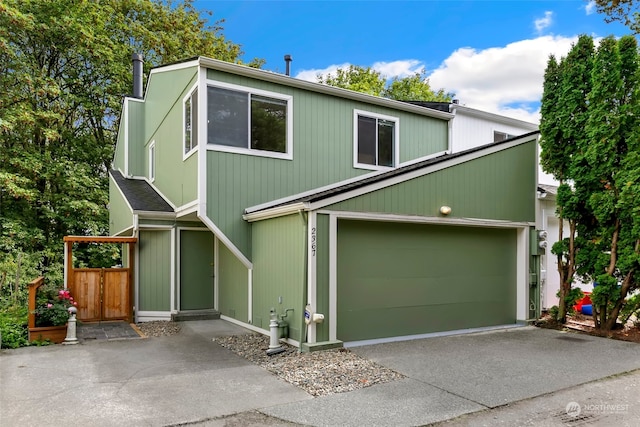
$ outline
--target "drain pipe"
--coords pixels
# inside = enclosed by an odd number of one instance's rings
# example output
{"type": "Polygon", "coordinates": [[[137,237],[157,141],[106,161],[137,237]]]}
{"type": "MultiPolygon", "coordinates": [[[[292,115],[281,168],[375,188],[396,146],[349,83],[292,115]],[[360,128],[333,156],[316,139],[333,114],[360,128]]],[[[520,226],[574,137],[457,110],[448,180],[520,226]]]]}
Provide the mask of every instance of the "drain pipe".
{"type": "Polygon", "coordinates": [[[275,309],[272,308],[270,311],[270,321],[269,325],[270,329],[270,343],[269,347],[266,352],[269,356],[277,354],[285,351],[285,348],[280,344],[278,335],[279,328],[277,315],[275,309]]]}

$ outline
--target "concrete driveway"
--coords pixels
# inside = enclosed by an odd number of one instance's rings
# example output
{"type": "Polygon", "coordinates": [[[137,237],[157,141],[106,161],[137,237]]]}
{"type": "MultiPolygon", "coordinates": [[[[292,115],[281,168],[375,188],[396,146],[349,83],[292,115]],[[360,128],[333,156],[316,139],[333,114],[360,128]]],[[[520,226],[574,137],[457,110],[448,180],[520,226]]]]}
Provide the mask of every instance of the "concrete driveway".
{"type": "Polygon", "coordinates": [[[185,322],[179,335],[169,337],[2,351],[0,355],[0,426],[63,425],[72,426],[153,426],[187,424],[214,426],[251,424],[332,426],[421,425],[447,420],[466,414],[484,414],[491,408],[507,409],[504,405],[561,390],[569,390],[572,386],[640,368],[640,345],[624,342],[528,327],[489,332],[392,343],[353,348],[353,352],[407,375],[405,379],[350,392],[315,398],[212,342],[213,337],[247,332],[242,328],[221,320],[185,322]],[[257,411],[275,418],[256,418],[257,411]]]}

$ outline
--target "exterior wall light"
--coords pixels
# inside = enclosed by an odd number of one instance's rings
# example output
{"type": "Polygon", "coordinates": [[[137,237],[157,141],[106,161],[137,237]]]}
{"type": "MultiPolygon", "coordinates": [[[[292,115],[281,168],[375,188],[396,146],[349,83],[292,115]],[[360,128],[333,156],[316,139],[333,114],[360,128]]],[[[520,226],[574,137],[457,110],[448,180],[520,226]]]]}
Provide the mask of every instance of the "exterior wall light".
{"type": "Polygon", "coordinates": [[[445,216],[450,214],[452,209],[448,206],[441,206],[440,209],[440,213],[445,216]]]}

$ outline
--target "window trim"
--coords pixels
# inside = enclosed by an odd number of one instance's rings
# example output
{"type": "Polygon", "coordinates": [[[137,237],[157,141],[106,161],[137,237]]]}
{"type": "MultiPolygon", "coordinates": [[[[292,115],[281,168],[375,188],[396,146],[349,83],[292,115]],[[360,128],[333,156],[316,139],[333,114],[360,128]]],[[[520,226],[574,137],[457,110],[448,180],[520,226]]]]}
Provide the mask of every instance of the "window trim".
{"type": "Polygon", "coordinates": [[[148,173],[149,181],[153,183],[155,181],[156,169],[156,144],[154,139],[149,145],[148,150],[148,173]]]}
{"type": "Polygon", "coordinates": [[[369,111],[354,109],[353,112],[353,167],[357,169],[364,169],[378,171],[383,171],[396,168],[400,164],[399,159],[399,132],[400,120],[398,117],[390,116],[378,113],[374,113],[369,111]],[[358,117],[360,116],[384,120],[394,122],[394,136],[393,159],[393,166],[382,166],[363,163],[358,163],[358,117]]]}
{"type": "MultiPolygon", "coordinates": [[[[185,145],[186,131],[186,127],[185,106],[187,101],[191,101],[194,94],[198,88],[198,85],[196,84],[189,90],[182,100],[182,107],[181,111],[182,117],[182,145],[183,161],[185,160],[195,153],[199,144],[198,137],[198,133],[196,130],[196,138],[195,145],[193,139],[194,123],[193,116],[194,118],[193,103],[192,101],[190,105],[191,115],[191,119],[190,150],[186,152],[184,151],[185,145]]],[[[195,111],[195,115],[198,115],[198,111],[195,111]]],[[[196,124],[199,122],[196,120],[196,124]]]]}
{"type": "Polygon", "coordinates": [[[504,140],[512,138],[516,136],[504,131],[498,130],[494,128],[493,131],[493,137],[492,142],[494,143],[504,141],[504,140]],[[499,134],[504,135],[504,138],[500,140],[496,140],[496,134],[499,134]]]}
{"type": "Polygon", "coordinates": [[[208,143],[208,123],[204,124],[207,130],[206,145],[207,150],[272,158],[288,160],[293,160],[293,96],[259,89],[211,80],[207,79],[205,88],[207,101],[206,106],[208,109],[208,87],[215,87],[243,92],[255,95],[267,97],[279,100],[285,101],[287,105],[286,111],[287,115],[286,134],[286,152],[284,153],[253,149],[249,147],[245,148],[208,143]]]}

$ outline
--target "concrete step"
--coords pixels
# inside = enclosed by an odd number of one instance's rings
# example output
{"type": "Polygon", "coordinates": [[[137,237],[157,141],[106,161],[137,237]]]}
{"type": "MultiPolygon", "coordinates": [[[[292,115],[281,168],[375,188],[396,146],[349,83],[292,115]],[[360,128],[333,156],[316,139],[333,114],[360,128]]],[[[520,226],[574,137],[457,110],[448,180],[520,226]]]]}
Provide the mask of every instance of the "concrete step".
{"type": "Polygon", "coordinates": [[[203,320],[211,320],[220,318],[220,312],[216,310],[211,309],[209,310],[196,310],[182,311],[171,316],[172,321],[180,321],[203,320]]]}

